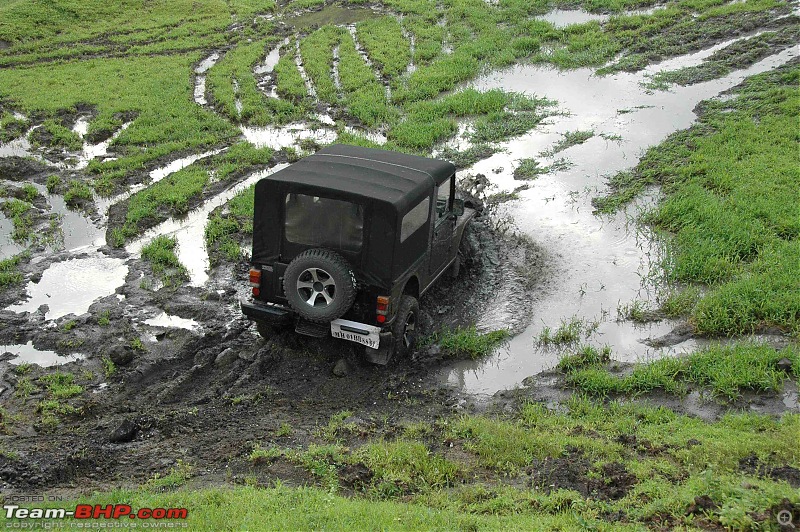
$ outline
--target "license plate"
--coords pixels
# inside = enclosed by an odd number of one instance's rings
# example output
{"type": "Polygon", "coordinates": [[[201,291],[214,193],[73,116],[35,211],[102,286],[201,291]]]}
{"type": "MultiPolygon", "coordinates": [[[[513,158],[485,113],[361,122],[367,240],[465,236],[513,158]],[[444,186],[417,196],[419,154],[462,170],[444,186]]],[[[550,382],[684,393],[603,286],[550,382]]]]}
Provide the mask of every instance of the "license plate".
{"type": "Polygon", "coordinates": [[[380,331],[379,327],[364,324],[347,320],[338,319],[331,322],[331,333],[333,337],[358,343],[374,349],[378,349],[380,341],[379,335],[380,331]]]}

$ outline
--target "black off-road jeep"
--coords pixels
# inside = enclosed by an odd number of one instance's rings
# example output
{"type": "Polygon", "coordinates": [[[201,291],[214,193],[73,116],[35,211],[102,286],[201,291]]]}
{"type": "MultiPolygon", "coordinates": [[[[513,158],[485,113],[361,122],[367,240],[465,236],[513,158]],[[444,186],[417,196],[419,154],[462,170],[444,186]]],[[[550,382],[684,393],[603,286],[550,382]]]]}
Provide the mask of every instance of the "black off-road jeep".
{"type": "Polygon", "coordinates": [[[387,151],[334,144],[256,183],[251,268],[252,301],[241,301],[242,312],[257,323],[261,336],[269,337],[276,326],[294,325],[296,333],[319,337],[331,336],[365,345],[368,360],[385,365],[390,359],[407,355],[415,347],[420,298],[445,271],[457,276],[459,267],[458,249],[467,223],[476,212],[464,206],[464,200],[455,198],[455,168],[451,163],[387,151]]]}

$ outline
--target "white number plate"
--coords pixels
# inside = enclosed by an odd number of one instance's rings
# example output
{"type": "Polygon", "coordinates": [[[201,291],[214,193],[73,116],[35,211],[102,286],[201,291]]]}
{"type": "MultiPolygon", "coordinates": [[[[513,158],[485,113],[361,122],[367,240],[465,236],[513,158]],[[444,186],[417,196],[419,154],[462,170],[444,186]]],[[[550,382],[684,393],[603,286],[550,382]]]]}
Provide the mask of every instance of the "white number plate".
{"type": "Polygon", "coordinates": [[[379,327],[364,324],[347,320],[338,319],[331,322],[331,333],[333,337],[359,343],[368,347],[375,349],[379,348],[380,339],[379,335],[380,331],[379,327]]]}

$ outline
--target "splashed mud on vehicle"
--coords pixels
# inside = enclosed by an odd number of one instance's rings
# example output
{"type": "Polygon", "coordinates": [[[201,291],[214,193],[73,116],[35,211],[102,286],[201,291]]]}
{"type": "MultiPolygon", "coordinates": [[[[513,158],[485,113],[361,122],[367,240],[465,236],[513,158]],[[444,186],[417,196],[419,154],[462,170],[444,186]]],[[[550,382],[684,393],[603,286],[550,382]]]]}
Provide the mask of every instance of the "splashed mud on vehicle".
{"type": "MultiPolygon", "coordinates": [[[[664,205],[671,193],[648,181],[624,210],[597,216],[593,202],[615,192],[613,176],[636,173],[646,149],[657,155],[692,124],[710,128],[705,110],[727,99],[717,118],[736,115],[740,99],[721,93],[754,74],[793,63],[753,82],[785,96],[796,77],[797,47],[777,53],[795,36],[796,1],[650,5],[627,11],[609,1],[548,13],[535,2],[396,1],[364,7],[300,0],[271,5],[260,2],[205,3],[188,19],[179,2],[148,2],[142,16],[124,11],[68,27],[59,17],[27,27],[16,3],[0,6],[22,39],[0,32],[0,302],[0,392],[0,483],[17,492],[80,495],[123,487],[133,499],[176,488],[190,500],[198,487],[239,485],[260,497],[319,495],[326,505],[403,503],[402,517],[363,528],[401,528],[421,508],[421,527],[511,529],[542,528],[765,528],[796,477],[797,341],[782,328],[713,339],[697,328],[694,312],[648,313],[636,322],[630,308],[661,303],[663,242],[639,216],[664,205]],[[419,301],[420,347],[407,362],[377,369],[366,362],[361,345],[257,328],[241,317],[241,300],[252,294],[249,258],[254,235],[255,181],[330,144],[350,144],[452,161],[465,199],[478,211],[466,230],[456,278],[441,279],[419,301]],[[686,66],[704,71],[683,88],[674,74],[686,66]],[[713,372],[730,358],[759,373],[756,385],[739,366],[713,372]]],[[[716,289],[688,280],[696,304],[716,289]]],[[[295,528],[329,527],[326,521],[300,522],[295,528]]],[[[220,526],[256,528],[233,518],[220,526]]],[[[793,225],[776,238],[793,242],[793,225]]]]}

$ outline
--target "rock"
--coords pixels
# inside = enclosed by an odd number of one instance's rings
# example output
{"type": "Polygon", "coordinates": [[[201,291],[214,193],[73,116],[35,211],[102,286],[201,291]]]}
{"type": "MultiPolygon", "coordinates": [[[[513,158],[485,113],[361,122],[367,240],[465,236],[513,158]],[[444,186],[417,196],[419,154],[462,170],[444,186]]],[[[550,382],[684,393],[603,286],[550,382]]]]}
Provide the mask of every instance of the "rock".
{"type": "Polygon", "coordinates": [[[105,355],[117,366],[125,366],[134,360],[134,355],[131,349],[123,345],[114,345],[107,349],[105,355]]]}
{"type": "Polygon", "coordinates": [[[221,366],[226,366],[232,364],[238,357],[237,353],[231,348],[227,348],[217,355],[214,364],[221,366]]]}
{"type": "Polygon", "coordinates": [[[205,366],[213,362],[215,362],[216,356],[214,352],[216,350],[213,348],[205,348],[207,349],[202,349],[196,352],[194,359],[194,364],[196,365],[205,366]]]}
{"type": "Polygon", "coordinates": [[[440,345],[438,344],[434,344],[429,347],[427,351],[429,356],[435,357],[440,355],[442,350],[440,345]]]}
{"type": "Polygon", "coordinates": [[[687,515],[696,515],[716,510],[719,508],[718,504],[713,501],[708,495],[696,496],[694,501],[687,509],[687,515]]]}
{"type": "Polygon", "coordinates": [[[333,375],[340,377],[345,377],[350,373],[351,369],[349,364],[346,359],[342,358],[337,361],[333,369],[333,375]]]}
{"type": "Polygon", "coordinates": [[[108,439],[112,443],[123,443],[132,441],[136,436],[140,428],[133,422],[127,419],[125,419],[111,434],[108,439]]]}
{"type": "Polygon", "coordinates": [[[247,362],[253,362],[256,358],[257,352],[253,352],[248,350],[243,350],[238,353],[238,357],[243,360],[247,362]]]}
{"type": "Polygon", "coordinates": [[[783,358],[777,362],[776,367],[780,370],[785,372],[788,374],[792,372],[792,361],[787,358],[783,358]]]}

